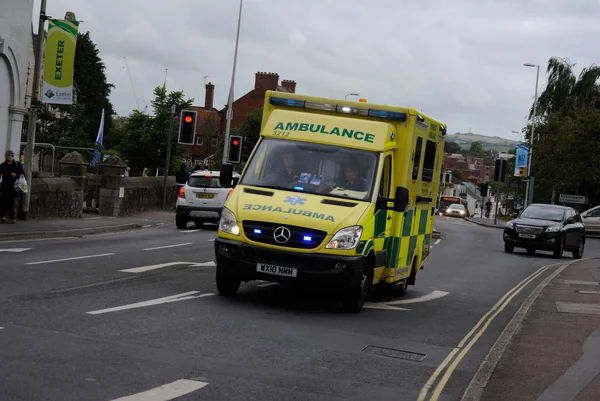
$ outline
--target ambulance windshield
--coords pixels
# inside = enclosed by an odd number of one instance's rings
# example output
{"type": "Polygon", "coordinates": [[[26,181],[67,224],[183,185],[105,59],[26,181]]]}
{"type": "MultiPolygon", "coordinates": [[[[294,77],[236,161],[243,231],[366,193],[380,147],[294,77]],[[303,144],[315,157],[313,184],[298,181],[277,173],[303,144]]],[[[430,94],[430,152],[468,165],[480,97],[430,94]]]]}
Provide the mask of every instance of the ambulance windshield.
{"type": "Polygon", "coordinates": [[[335,146],[276,139],[263,139],[254,153],[240,183],[246,185],[309,193],[360,200],[370,200],[378,161],[378,154],[374,152],[335,146]]]}

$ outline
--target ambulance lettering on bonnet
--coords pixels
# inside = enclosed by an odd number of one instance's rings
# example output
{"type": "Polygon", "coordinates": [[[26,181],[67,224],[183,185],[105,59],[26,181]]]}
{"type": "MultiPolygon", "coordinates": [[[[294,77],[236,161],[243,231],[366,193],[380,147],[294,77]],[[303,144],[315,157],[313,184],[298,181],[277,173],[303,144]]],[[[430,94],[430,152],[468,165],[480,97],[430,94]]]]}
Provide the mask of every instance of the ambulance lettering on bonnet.
{"type": "Polygon", "coordinates": [[[308,132],[325,134],[326,135],[334,135],[351,139],[372,143],[374,142],[375,134],[367,133],[360,131],[355,131],[350,129],[337,127],[329,127],[324,124],[294,123],[286,122],[288,123],[280,122],[275,126],[274,130],[285,131],[308,132]]]}

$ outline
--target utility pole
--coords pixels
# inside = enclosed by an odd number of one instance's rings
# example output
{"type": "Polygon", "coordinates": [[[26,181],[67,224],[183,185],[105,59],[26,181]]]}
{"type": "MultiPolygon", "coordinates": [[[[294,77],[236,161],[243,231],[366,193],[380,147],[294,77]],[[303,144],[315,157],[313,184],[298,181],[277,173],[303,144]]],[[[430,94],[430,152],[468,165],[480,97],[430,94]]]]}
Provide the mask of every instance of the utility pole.
{"type": "Polygon", "coordinates": [[[39,99],[40,85],[41,60],[44,40],[45,22],[50,18],[46,16],[46,6],[47,0],[41,0],[38,29],[36,48],[34,56],[35,60],[34,66],[31,104],[29,116],[28,127],[25,164],[26,180],[29,185],[29,189],[25,195],[23,206],[23,218],[27,219],[29,210],[32,186],[32,178],[34,154],[35,139],[37,124],[37,116],[40,105],[39,99]]]}
{"type": "Polygon", "coordinates": [[[229,94],[227,110],[226,119],[226,128],[224,144],[224,149],[222,161],[223,164],[227,164],[227,157],[228,153],[230,132],[231,126],[231,122],[233,115],[232,105],[233,101],[237,58],[239,41],[240,31],[243,0],[240,0],[239,14],[238,19],[236,42],[235,46],[233,67],[231,83],[229,94]]]}
{"type": "Polygon", "coordinates": [[[174,103],[171,108],[170,115],[170,124],[168,137],[167,152],[166,156],[165,169],[163,183],[163,197],[162,208],[166,210],[167,188],[167,182],[170,164],[171,153],[173,132],[174,128],[174,115],[176,110],[176,106],[174,103]]]}
{"type": "Polygon", "coordinates": [[[495,206],[494,225],[498,224],[497,223],[497,219],[499,202],[500,192],[502,188],[502,181],[499,181],[498,184],[498,188],[496,192],[495,206]]]}
{"type": "Polygon", "coordinates": [[[533,199],[533,182],[533,178],[531,175],[532,151],[533,147],[533,140],[535,132],[536,120],[536,109],[537,105],[538,93],[539,71],[540,67],[541,66],[527,63],[523,66],[530,67],[537,67],[535,89],[533,108],[532,123],[531,134],[530,134],[528,158],[527,175],[528,179],[526,183],[526,195],[524,201],[524,209],[528,206],[533,199]]]}

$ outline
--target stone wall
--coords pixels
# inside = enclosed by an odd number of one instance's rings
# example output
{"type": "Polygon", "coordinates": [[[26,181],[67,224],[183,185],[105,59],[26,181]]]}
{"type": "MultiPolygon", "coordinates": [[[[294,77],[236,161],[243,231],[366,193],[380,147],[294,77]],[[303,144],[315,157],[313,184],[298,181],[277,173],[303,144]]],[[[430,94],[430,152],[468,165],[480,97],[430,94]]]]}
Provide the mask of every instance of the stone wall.
{"type": "MultiPolygon", "coordinates": [[[[29,213],[27,218],[78,218],[82,217],[84,192],[80,182],[76,179],[68,177],[60,177],[56,178],[34,178],[30,186],[31,194],[29,213]]],[[[22,197],[18,196],[16,202],[17,210],[21,210],[22,197]]]]}
{"type": "MultiPolygon", "coordinates": [[[[163,183],[164,177],[124,177],[123,182],[123,190],[119,189],[101,188],[99,200],[99,214],[113,216],[125,216],[132,213],[141,211],[158,209],[162,207],[163,191],[163,183]]],[[[168,177],[167,186],[167,208],[174,207],[177,197],[177,188],[175,177],[168,177]]]]}

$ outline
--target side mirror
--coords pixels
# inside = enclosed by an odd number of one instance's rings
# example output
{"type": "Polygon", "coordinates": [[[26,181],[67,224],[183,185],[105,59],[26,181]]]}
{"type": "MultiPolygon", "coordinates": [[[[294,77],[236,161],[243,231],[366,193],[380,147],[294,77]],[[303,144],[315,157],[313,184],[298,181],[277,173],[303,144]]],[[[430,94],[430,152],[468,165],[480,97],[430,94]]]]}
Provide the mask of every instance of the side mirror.
{"type": "Polygon", "coordinates": [[[236,188],[234,187],[238,184],[239,180],[239,177],[236,177],[232,179],[231,189],[232,188],[236,188]]]}
{"type": "Polygon", "coordinates": [[[512,215],[511,216],[514,218],[518,218],[519,214],[518,212],[514,212],[510,214],[512,215]]]}
{"type": "Polygon", "coordinates": [[[579,215],[575,215],[574,217],[574,221],[577,222],[581,222],[581,216],[579,215]]]}
{"type": "Polygon", "coordinates": [[[398,186],[395,191],[394,204],[394,211],[399,212],[404,212],[409,204],[409,191],[407,187],[398,186]]]}
{"type": "Polygon", "coordinates": [[[572,217],[568,218],[565,222],[565,224],[574,224],[576,222],[574,218],[572,217]]]}
{"type": "Polygon", "coordinates": [[[228,188],[231,186],[232,182],[233,169],[233,165],[229,164],[223,164],[220,171],[219,181],[219,185],[224,188],[228,188]]]}

